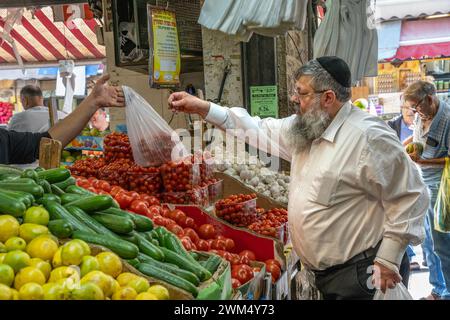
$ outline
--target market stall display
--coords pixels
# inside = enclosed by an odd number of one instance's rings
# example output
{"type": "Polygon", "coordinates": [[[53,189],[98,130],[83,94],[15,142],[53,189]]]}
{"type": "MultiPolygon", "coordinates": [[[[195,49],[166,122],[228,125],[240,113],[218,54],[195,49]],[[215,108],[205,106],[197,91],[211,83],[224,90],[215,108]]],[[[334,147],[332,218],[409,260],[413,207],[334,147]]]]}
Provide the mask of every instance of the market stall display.
{"type": "Polygon", "coordinates": [[[12,113],[14,109],[14,105],[8,102],[1,102],[0,100],[0,124],[7,124],[12,116],[12,113]]]}

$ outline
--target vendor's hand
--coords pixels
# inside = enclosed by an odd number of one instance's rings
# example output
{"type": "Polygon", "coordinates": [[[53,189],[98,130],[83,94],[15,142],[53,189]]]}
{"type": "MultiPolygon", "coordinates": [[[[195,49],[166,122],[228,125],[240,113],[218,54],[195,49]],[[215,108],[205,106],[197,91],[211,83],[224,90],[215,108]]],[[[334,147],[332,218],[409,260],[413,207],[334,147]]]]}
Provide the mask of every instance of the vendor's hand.
{"type": "Polygon", "coordinates": [[[96,83],[89,97],[93,100],[93,102],[97,108],[108,107],[125,107],[125,102],[123,92],[121,87],[117,87],[108,85],[107,82],[109,80],[110,76],[106,74],[101,77],[96,83]]]}
{"type": "Polygon", "coordinates": [[[196,97],[185,92],[176,92],[171,94],[168,100],[169,108],[175,112],[179,111],[192,114],[198,114],[202,117],[205,118],[209,111],[209,102],[200,99],[196,97]]]}
{"type": "Polygon", "coordinates": [[[396,272],[381,264],[377,262],[374,262],[374,271],[372,280],[372,284],[378,289],[380,289],[384,294],[387,288],[393,289],[396,285],[402,281],[402,277],[396,272]]]}
{"type": "Polygon", "coordinates": [[[417,163],[420,161],[420,156],[415,152],[408,154],[410,156],[411,160],[417,163]]]}

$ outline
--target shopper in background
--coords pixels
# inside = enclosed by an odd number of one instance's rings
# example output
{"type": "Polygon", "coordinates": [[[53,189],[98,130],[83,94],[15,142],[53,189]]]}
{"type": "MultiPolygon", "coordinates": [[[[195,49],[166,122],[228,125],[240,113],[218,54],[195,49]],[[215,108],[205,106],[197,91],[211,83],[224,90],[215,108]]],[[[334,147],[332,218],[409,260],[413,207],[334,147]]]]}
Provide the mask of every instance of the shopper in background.
{"type": "Polygon", "coordinates": [[[46,137],[58,140],[65,146],[79,134],[94,114],[99,108],[110,107],[123,107],[124,103],[123,92],[116,87],[108,86],[106,83],[110,76],[106,75],[99,79],[91,92],[71,114],[44,133],[20,132],[12,131],[4,129],[0,129],[0,164],[22,164],[34,162],[39,156],[39,147],[41,138],[46,137]]]}
{"type": "MultiPolygon", "coordinates": [[[[360,110],[349,102],[351,95],[351,74],[348,66],[342,59],[335,57],[321,57],[304,64],[296,74],[295,92],[292,99],[299,107],[296,115],[281,119],[251,117],[244,108],[226,108],[200,99],[185,92],[173,93],[169,98],[169,106],[172,110],[198,114],[209,122],[225,130],[237,128],[256,132],[259,139],[268,139],[271,150],[279,149],[279,156],[291,162],[291,178],[288,209],[291,234],[294,247],[302,262],[315,276],[315,284],[325,299],[373,299],[375,290],[371,283],[371,267],[374,266],[377,285],[384,292],[386,288],[393,288],[401,281],[408,282],[409,263],[405,251],[408,243],[419,244],[423,238],[423,219],[429,204],[429,196],[417,168],[409,158],[394,132],[380,119],[360,110]]],[[[254,145],[267,151],[262,144],[254,145]]]]}
{"type": "MultiPolygon", "coordinates": [[[[25,132],[40,133],[48,131],[50,127],[50,122],[49,109],[44,106],[44,100],[42,92],[38,86],[32,85],[27,85],[20,90],[20,98],[24,111],[13,115],[9,122],[8,129],[20,132],[25,132]]],[[[57,111],[59,120],[64,118],[68,115],[61,111],[57,111]]]]}
{"type": "Polygon", "coordinates": [[[431,198],[430,206],[426,217],[425,226],[426,235],[423,245],[426,261],[430,272],[429,279],[430,283],[433,287],[432,293],[426,298],[432,300],[441,299],[450,299],[450,234],[438,232],[434,228],[434,208],[445,163],[445,158],[449,156],[450,128],[450,106],[437,98],[435,85],[426,81],[418,81],[408,86],[403,95],[405,106],[417,114],[414,124],[414,131],[412,141],[421,143],[424,147],[422,156],[414,154],[410,157],[420,166],[423,179],[428,187],[431,198]]]}

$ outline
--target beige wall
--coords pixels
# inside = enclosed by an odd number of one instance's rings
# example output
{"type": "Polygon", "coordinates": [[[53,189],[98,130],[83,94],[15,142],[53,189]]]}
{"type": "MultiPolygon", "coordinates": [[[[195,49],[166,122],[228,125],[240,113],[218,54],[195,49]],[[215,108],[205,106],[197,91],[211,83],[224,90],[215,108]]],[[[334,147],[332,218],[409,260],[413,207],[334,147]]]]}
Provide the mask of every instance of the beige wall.
{"type": "MultiPolygon", "coordinates": [[[[148,75],[115,66],[114,45],[114,41],[113,32],[105,32],[105,38],[107,67],[107,71],[111,76],[110,82],[115,84],[129,86],[146,99],[151,105],[166,121],[170,120],[172,113],[167,107],[167,100],[170,93],[169,90],[163,89],[152,89],[149,85],[149,77],[148,75]]],[[[126,123],[125,110],[121,109],[111,108],[110,111],[111,127],[114,131],[116,125],[126,123]]],[[[185,128],[186,124],[185,117],[180,114],[174,116],[171,126],[175,129],[180,128],[185,128]]]]}

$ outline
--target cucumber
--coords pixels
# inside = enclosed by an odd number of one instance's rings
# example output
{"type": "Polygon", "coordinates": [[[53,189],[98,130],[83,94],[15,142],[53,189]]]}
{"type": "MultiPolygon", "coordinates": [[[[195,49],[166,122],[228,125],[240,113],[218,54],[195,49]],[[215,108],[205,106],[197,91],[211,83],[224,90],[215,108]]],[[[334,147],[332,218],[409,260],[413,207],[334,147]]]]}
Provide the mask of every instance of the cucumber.
{"type": "Polygon", "coordinates": [[[34,179],[26,178],[18,177],[18,178],[6,180],[7,181],[1,181],[1,183],[6,183],[23,184],[32,185],[36,185],[36,181],[32,180],[34,179]]]}
{"type": "Polygon", "coordinates": [[[119,235],[121,239],[127,241],[136,245],[140,244],[139,243],[138,239],[135,234],[131,233],[129,234],[119,235]]]}
{"type": "Polygon", "coordinates": [[[160,247],[155,246],[155,245],[136,232],[133,232],[136,236],[138,240],[138,246],[141,252],[151,257],[156,260],[160,261],[164,261],[165,256],[160,247]]]}
{"type": "Polygon", "coordinates": [[[44,193],[52,193],[52,191],[50,183],[48,181],[40,179],[36,183],[42,187],[44,191],[44,193]]]}
{"type": "Polygon", "coordinates": [[[16,175],[21,175],[23,171],[20,169],[7,165],[0,165],[0,176],[3,175],[9,175],[7,174],[16,175]]]}
{"type": "Polygon", "coordinates": [[[165,246],[164,244],[165,238],[164,240],[164,235],[169,231],[163,227],[160,226],[158,227],[152,231],[154,234],[153,238],[156,238],[159,242],[161,246],[165,246]]]}
{"type": "Polygon", "coordinates": [[[120,216],[126,218],[131,218],[131,219],[135,225],[137,231],[142,232],[150,231],[153,230],[153,223],[151,219],[147,217],[129,212],[120,209],[114,208],[109,208],[109,209],[101,211],[100,213],[105,213],[113,215],[120,216]]]}
{"type": "Polygon", "coordinates": [[[79,208],[89,213],[99,211],[105,210],[111,207],[112,205],[112,199],[110,196],[102,195],[94,195],[96,196],[91,196],[85,197],[82,199],[74,201],[66,205],[69,206],[74,206],[79,208]]]}
{"type": "Polygon", "coordinates": [[[78,239],[94,244],[103,246],[109,249],[124,259],[133,259],[137,257],[139,251],[137,246],[133,244],[123,240],[104,235],[95,234],[90,232],[78,231],[74,231],[72,235],[72,239],[78,239]]]}
{"type": "Polygon", "coordinates": [[[167,271],[150,264],[146,263],[141,263],[137,265],[137,269],[141,272],[148,276],[161,280],[177,287],[191,293],[195,298],[198,294],[198,290],[193,284],[188,281],[177,276],[167,271]]]}
{"type": "Polygon", "coordinates": [[[218,267],[222,261],[222,259],[220,256],[213,254],[205,261],[203,265],[207,270],[213,274],[215,273],[218,267]]]}
{"type": "Polygon", "coordinates": [[[82,199],[85,196],[81,195],[72,193],[65,193],[60,196],[61,202],[61,204],[65,205],[71,202],[82,199]]]}
{"type": "Polygon", "coordinates": [[[184,247],[181,242],[177,237],[176,235],[170,232],[166,231],[164,235],[163,246],[168,249],[184,257],[193,263],[197,263],[197,262],[184,247]]]}
{"type": "Polygon", "coordinates": [[[138,267],[136,266],[141,262],[136,258],[134,259],[129,259],[125,260],[127,263],[134,267],[138,267]]]}
{"type": "Polygon", "coordinates": [[[47,201],[44,205],[50,215],[51,220],[63,219],[67,221],[71,225],[74,230],[79,230],[87,232],[93,232],[85,223],[81,221],[76,218],[64,207],[56,201],[47,201]]]}
{"type": "Polygon", "coordinates": [[[51,233],[57,237],[61,239],[65,238],[69,238],[72,235],[73,231],[72,225],[70,223],[63,219],[58,219],[54,220],[50,220],[48,224],[48,228],[51,233]]]}
{"type": "Polygon", "coordinates": [[[7,214],[11,215],[15,217],[21,217],[27,209],[25,205],[22,201],[18,201],[18,199],[4,193],[0,192],[0,213],[3,214],[7,214]]]}
{"type": "Polygon", "coordinates": [[[134,229],[134,224],[132,220],[131,219],[119,216],[115,216],[102,214],[95,214],[91,216],[98,222],[113,232],[119,234],[127,234],[133,231],[134,229]]]}
{"type": "Polygon", "coordinates": [[[19,191],[13,191],[1,189],[0,192],[2,193],[10,196],[17,199],[18,200],[23,202],[27,208],[31,206],[34,202],[34,197],[30,194],[25,192],[19,191]]]}
{"type": "Polygon", "coordinates": [[[178,254],[164,247],[160,247],[160,249],[163,253],[165,258],[164,261],[175,264],[181,268],[192,272],[198,276],[200,280],[204,281],[209,279],[212,275],[208,270],[203,267],[197,262],[194,263],[185,257],[178,254]]]}
{"type": "Polygon", "coordinates": [[[39,198],[43,196],[44,192],[43,188],[40,186],[34,183],[33,184],[23,183],[2,182],[0,182],[0,188],[3,189],[14,191],[20,191],[24,192],[29,193],[35,197],[35,198],[39,198]]]}
{"type": "Polygon", "coordinates": [[[74,177],[71,176],[66,179],[66,180],[59,182],[53,184],[55,185],[63,190],[64,190],[71,185],[75,185],[76,183],[76,179],[74,177]]]}
{"type": "Polygon", "coordinates": [[[178,276],[190,282],[196,286],[200,285],[200,281],[198,277],[193,273],[189,271],[182,269],[175,265],[163,262],[158,261],[150,257],[140,254],[139,253],[138,258],[138,259],[144,263],[150,264],[167,271],[171,273],[176,276],[178,276]]]}
{"type": "Polygon", "coordinates": [[[58,196],[62,196],[65,192],[60,188],[55,185],[51,185],[51,189],[52,193],[58,196]]]}
{"type": "Polygon", "coordinates": [[[10,181],[20,178],[20,175],[11,173],[3,173],[5,174],[0,174],[0,181],[10,181]]]}
{"type": "Polygon", "coordinates": [[[29,178],[35,181],[39,180],[38,179],[38,176],[36,171],[33,169],[27,169],[23,171],[21,175],[21,178],[29,178]]]}
{"type": "Polygon", "coordinates": [[[48,201],[55,201],[59,203],[61,203],[61,202],[60,198],[56,195],[49,193],[45,193],[41,198],[37,200],[37,203],[40,204],[44,204],[48,201]]]}
{"type": "Polygon", "coordinates": [[[78,221],[82,221],[88,228],[96,233],[103,235],[106,235],[112,238],[120,239],[118,236],[98,222],[93,218],[81,209],[77,207],[69,206],[65,206],[65,207],[70,214],[71,214],[73,218],[77,219],[78,221]]]}
{"type": "Polygon", "coordinates": [[[39,179],[43,179],[47,180],[51,184],[63,181],[70,177],[70,172],[68,169],[62,168],[56,168],[54,169],[50,169],[38,172],[37,173],[39,179]]]}
{"type": "Polygon", "coordinates": [[[64,191],[67,193],[71,193],[83,195],[96,195],[96,194],[87,190],[76,185],[69,185],[64,191]]]}
{"type": "Polygon", "coordinates": [[[194,252],[193,253],[192,251],[188,253],[190,254],[192,258],[198,262],[199,258],[199,257],[198,253],[194,252]]]}
{"type": "Polygon", "coordinates": [[[34,170],[37,172],[45,171],[46,170],[41,167],[36,167],[34,170]]]}

